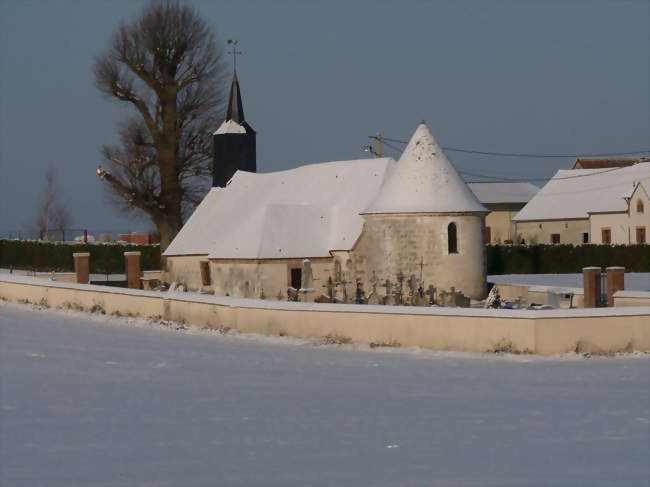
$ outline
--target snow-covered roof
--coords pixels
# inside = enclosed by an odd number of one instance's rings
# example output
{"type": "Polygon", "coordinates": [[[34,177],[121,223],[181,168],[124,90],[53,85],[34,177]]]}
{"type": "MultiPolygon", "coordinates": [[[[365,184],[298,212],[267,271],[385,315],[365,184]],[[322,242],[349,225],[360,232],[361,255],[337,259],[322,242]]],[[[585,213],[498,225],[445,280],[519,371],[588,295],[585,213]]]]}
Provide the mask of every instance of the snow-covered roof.
{"type": "Polygon", "coordinates": [[[230,134],[239,134],[246,133],[246,128],[242,125],[233,120],[225,120],[221,125],[214,133],[213,135],[230,134]]]}
{"type": "Polygon", "coordinates": [[[629,197],[638,183],[642,183],[647,188],[650,184],[650,162],[636,164],[632,166],[603,169],[583,169],[559,170],[554,176],[512,220],[519,221],[527,221],[569,219],[588,219],[589,213],[608,212],[622,212],[627,211],[628,205],[625,198],[629,197]]]}
{"type": "Polygon", "coordinates": [[[390,168],[386,178],[377,196],[363,213],[367,213],[466,212],[488,212],[458,174],[430,132],[426,124],[422,123],[418,127],[396,165],[390,168]]]}
{"type": "Polygon", "coordinates": [[[281,258],[328,257],[331,250],[350,250],[363,229],[363,219],[359,214],[377,194],[388,168],[396,164],[392,158],[380,158],[333,162],[303,166],[291,170],[269,173],[236,172],[228,186],[224,188],[212,188],[165,252],[165,255],[207,255],[211,258],[281,258]]]}
{"type": "Polygon", "coordinates": [[[526,203],[536,195],[540,188],[530,183],[524,182],[474,182],[466,183],[482,204],[511,203],[526,203]]]}

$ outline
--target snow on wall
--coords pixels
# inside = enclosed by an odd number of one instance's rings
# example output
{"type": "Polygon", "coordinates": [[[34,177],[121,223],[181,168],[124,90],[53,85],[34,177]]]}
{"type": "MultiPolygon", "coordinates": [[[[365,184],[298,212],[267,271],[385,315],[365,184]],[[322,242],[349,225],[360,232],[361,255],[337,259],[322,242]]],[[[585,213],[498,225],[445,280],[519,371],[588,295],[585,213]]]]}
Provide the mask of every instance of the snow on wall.
{"type": "Polygon", "coordinates": [[[99,292],[111,294],[121,294],[227,306],[235,308],[245,308],[294,311],[319,311],[352,313],[410,315],[423,315],[510,318],[559,318],[582,317],[627,316],[650,315],[650,306],[599,308],[579,308],[546,310],[463,308],[395,306],[315,303],[236,298],[189,292],[161,292],[72,283],[66,283],[44,279],[13,275],[0,275],[0,297],[2,282],[99,292]]]}

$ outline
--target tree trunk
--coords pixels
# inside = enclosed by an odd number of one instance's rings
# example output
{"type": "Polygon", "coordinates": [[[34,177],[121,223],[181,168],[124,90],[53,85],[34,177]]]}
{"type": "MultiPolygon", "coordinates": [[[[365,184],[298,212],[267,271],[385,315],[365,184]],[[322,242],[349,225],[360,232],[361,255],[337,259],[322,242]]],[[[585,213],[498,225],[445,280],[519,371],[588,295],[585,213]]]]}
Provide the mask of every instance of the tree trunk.
{"type": "Polygon", "coordinates": [[[161,252],[164,252],[168,247],[173,239],[180,230],[182,226],[181,218],[174,218],[168,217],[156,221],[156,226],[160,236],[160,242],[161,252]]]}

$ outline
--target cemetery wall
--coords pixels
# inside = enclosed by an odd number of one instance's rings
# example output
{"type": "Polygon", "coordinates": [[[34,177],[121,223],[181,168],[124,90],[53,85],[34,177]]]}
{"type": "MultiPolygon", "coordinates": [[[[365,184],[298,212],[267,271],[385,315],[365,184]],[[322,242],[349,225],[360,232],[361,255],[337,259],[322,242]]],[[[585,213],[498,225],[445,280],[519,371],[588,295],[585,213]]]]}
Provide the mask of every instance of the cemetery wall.
{"type": "Polygon", "coordinates": [[[164,293],[57,282],[19,276],[1,275],[0,280],[0,297],[5,300],[28,302],[49,306],[97,311],[101,310],[106,313],[178,320],[194,325],[215,328],[230,328],[244,332],[301,337],[328,337],[332,341],[389,346],[417,346],[431,349],[479,352],[502,351],[536,353],[545,355],[565,353],[573,351],[610,353],[623,350],[650,350],[650,307],[610,308],[537,311],[383,306],[302,303],[240,299],[190,293],[164,293]]]}

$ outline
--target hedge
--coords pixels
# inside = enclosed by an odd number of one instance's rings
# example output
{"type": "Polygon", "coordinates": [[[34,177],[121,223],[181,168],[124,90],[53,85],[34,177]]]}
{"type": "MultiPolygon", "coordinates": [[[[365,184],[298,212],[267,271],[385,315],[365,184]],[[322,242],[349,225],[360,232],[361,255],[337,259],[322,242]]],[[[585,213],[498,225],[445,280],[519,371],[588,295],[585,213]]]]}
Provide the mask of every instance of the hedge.
{"type": "MultiPolygon", "coordinates": [[[[488,274],[580,273],[583,267],[592,266],[624,266],[628,272],[650,272],[650,246],[645,244],[637,245],[542,245],[486,245],[488,274]]],[[[109,243],[105,244],[62,243],[25,240],[0,239],[0,267],[44,271],[73,271],[73,252],[90,252],[91,273],[124,273],[124,261],[123,252],[136,250],[142,252],[142,270],[156,270],[161,268],[160,245],[140,245],[109,243]]]]}
{"type": "Polygon", "coordinates": [[[541,244],[537,245],[486,245],[486,251],[488,274],[541,274],[580,273],[584,267],[593,266],[605,267],[610,266],[624,266],[628,272],[650,272],[650,246],[646,244],[628,245],[594,245],[590,244],[578,245],[556,244],[558,245],[541,244]]]}
{"type": "Polygon", "coordinates": [[[125,272],[125,265],[123,253],[127,251],[141,251],[141,264],[143,270],[157,270],[161,268],[160,245],[139,245],[115,243],[105,243],[95,244],[48,242],[33,240],[18,240],[0,239],[0,267],[41,271],[52,271],[65,272],[74,270],[73,253],[78,252],[90,252],[90,265],[92,273],[121,274],[125,272]]]}

